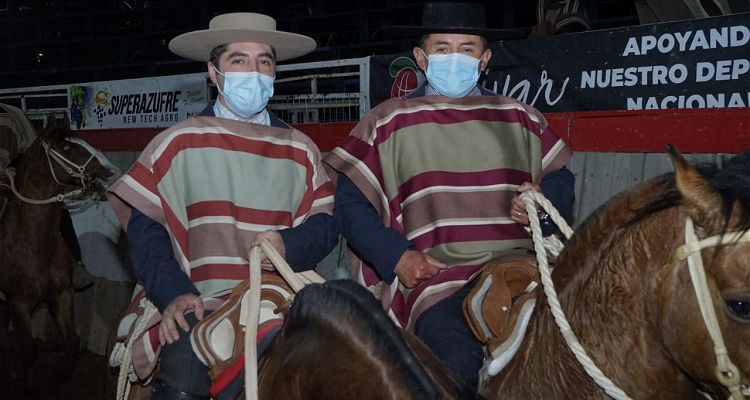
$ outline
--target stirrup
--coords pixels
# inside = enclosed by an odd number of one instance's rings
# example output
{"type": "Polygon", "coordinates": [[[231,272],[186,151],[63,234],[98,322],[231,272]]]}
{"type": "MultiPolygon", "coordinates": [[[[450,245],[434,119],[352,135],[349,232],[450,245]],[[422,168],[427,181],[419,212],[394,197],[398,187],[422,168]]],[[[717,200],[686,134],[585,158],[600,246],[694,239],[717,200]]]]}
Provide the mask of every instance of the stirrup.
{"type": "Polygon", "coordinates": [[[79,262],[75,267],[72,274],[71,279],[71,283],[75,291],[81,291],[93,285],[95,281],[93,276],[88,272],[83,264],[79,262]]]}

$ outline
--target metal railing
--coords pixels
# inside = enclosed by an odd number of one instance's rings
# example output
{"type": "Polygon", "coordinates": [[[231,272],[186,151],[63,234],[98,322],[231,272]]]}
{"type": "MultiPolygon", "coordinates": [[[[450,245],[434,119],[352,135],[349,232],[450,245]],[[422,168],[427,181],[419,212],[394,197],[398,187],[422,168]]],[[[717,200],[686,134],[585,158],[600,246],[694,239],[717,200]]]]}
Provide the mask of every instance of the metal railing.
{"type": "MultiPolygon", "coordinates": [[[[341,122],[358,121],[369,109],[369,93],[370,61],[368,56],[363,58],[282,65],[278,66],[275,84],[275,95],[270,99],[268,107],[281,119],[291,124],[341,122]]],[[[21,108],[27,113],[37,129],[42,129],[46,114],[52,112],[59,114],[71,112],[71,87],[86,85],[78,82],[68,85],[59,85],[4,89],[0,89],[0,103],[5,103],[21,108]]],[[[215,96],[216,91],[213,84],[207,83],[210,92],[215,96]]]]}
{"type": "Polygon", "coordinates": [[[269,102],[269,108],[283,120],[289,123],[318,123],[359,121],[369,109],[369,57],[352,59],[283,65],[277,68],[277,77],[275,83],[275,95],[269,102]],[[303,93],[300,83],[307,84],[303,93]]]}

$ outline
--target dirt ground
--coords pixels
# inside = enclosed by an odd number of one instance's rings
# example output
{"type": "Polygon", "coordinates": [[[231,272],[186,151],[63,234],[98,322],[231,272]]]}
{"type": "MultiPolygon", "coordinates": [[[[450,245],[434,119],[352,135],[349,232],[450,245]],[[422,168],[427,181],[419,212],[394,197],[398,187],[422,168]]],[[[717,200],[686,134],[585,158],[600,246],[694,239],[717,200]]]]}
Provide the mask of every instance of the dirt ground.
{"type": "Polygon", "coordinates": [[[53,348],[41,351],[26,373],[22,371],[19,354],[3,354],[0,364],[0,399],[29,400],[94,400],[115,399],[117,372],[111,369],[105,357],[98,355],[87,350],[82,350],[76,357],[69,357],[60,350],[53,348]]]}

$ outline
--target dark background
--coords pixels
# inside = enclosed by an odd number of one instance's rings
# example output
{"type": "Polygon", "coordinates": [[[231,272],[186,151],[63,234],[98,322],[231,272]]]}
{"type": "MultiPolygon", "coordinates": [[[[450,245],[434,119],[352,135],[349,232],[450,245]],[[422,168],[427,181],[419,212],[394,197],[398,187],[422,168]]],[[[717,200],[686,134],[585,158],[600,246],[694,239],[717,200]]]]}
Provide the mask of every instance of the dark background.
{"type": "MultiPolygon", "coordinates": [[[[215,15],[237,11],[260,12],[276,18],[279,29],[300,33],[313,37],[319,45],[315,52],[290,62],[320,61],[399,53],[410,50],[414,43],[382,35],[378,28],[389,25],[420,25],[423,1],[361,1],[339,0],[329,1],[247,0],[7,0],[0,3],[0,89],[8,88],[65,84],[170,75],[205,71],[205,65],[180,58],[169,51],[167,45],[172,38],[185,32],[207,28],[209,20],[215,15]]],[[[478,0],[486,6],[488,27],[530,29],[536,22],[536,0],[478,0]]],[[[635,25],[639,23],[634,0],[583,0],[583,6],[594,30],[635,25]]]]}

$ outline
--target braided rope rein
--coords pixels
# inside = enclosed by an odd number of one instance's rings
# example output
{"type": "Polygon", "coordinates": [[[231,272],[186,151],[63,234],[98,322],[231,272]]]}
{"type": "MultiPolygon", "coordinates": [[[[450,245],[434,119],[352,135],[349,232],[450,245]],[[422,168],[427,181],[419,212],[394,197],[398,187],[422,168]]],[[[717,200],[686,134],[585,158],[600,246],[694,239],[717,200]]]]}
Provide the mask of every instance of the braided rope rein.
{"type": "Polygon", "coordinates": [[[9,177],[10,185],[4,183],[0,183],[0,186],[2,186],[10,188],[14,195],[24,202],[35,205],[41,205],[64,201],[67,198],[77,196],[85,192],[85,188],[80,188],[64,194],[59,194],[47,199],[33,199],[23,196],[17,189],[15,185],[15,172],[8,168],[4,169],[5,174],[9,177]]]}
{"type": "Polygon", "coordinates": [[[551,271],[547,259],[543,236],[537,212],[535,201],[546,211],[568,240],[572,235],[573,231],[553,206],[541,193],[534,191],[526,191],[521,194],[520,198],[526,206],[529,217],[535,251],[543,289],[555,321],[569,347],[588,375],[611,397],[618,400],[633,400],[625,394],[626,393],[604,375],[589,356],[578,340],[571,328],[564,314],[551,278],[551,271]]]}
{"type": "Polygon", "coordinates": [[[245,355],[245,399],[258,400],[258,381],[257,348],[255,344],[257,340],[257,328],[260,314],[261,288],[261,251],[263,251],[279,273],[296,293],[310,283],[321,283],[325,280],[313,270],[295,273],[285,260],[276,250],[268,239],[263,239],[259,246],[252,247],[248,256],[249,262],[250,278],[248,291],[250,296],[247,317],[248,324],[245,329],[245,355]]]}
{"type": "MultiPolygon", "coordinates": [[[[0,183],[0,186],[10,188],[13,194],[23,202],[34,205],[42,205],[57,202],[62,202],[69,198],[78,196],[86,192],[86,187],[82,178],[82,184],[84,187],[77,189],[45,199],[32,199],[24,196],[18,191],[15,185],[15,172],[13,169],[5,167],[0,167],[0,173],[4,173],[9,179],[10,185],[4,183],[0,183]]],[[[99,193],[95,192],[90,196],[82,200],[78,203],[73,205],[64,205],[65,208],[70,209],[75,209],[80,208],[89,203],[100,199],[99,193]]],[[[57,181],[56,176],[55,179],[57,181]]]]}
{"type": "Polygon", "coordinates": [[[145,330],[145,325],[157,311],[155,305],[144,296],[140,301],[139,306],[143,311],[137,318],[126,342],[120,342],[116,343],[110,356],[109,363],[111,367],[119,367],[116,400],[124,400],[128,398],[131,386],[128,382],[128,377],[134,372],[134,368],[132,360],[132,346],[136,339],[141,336],[145,330]]]}

